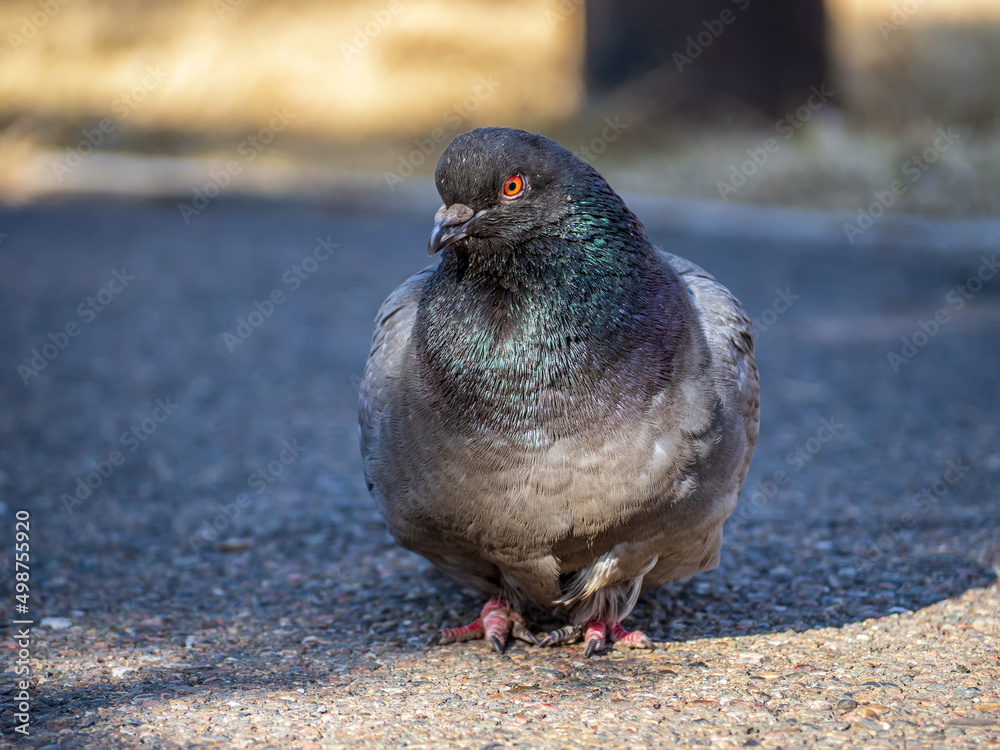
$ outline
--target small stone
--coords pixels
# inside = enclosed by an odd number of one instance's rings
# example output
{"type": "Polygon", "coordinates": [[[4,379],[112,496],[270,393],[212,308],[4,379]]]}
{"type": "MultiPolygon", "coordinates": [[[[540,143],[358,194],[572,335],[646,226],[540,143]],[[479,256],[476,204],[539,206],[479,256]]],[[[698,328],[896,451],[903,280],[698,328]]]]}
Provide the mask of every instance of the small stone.
{"type": "Polygon", "coordinates": [[[72,626],[73,622],[69,618],[61,617],[46,617],[41,620],[41,627],[48,627],[54,630],[63,630],[72,626]]]}
{"type": "Polygon", "coordinates": [[[222,552],[231,552],[247,550],[254,546],[254,540],[251,538],[230,538],[225,540],[221,540],[214,545],[215,549],[222,552]]]}
{"type": "Polygon", "coordinates": [[[779,566],[774,568],[770,572],[770,578],[777,581],[786,581],[791,580],[794,576],[793,572],[786,566],[779,566]]]}
{"type": "Polygon", "coordinates": [[[865,719],[873,720],[878,718],[883,713],[889,709],[887,707],[879,705],[863,705],[858,707],[854,710],[854,714],[865,719]]]}
{"type": "Polygon", "coordinates": [[[560,680],[565,677],[564,673],[555,670],[545,669],[536,669],[535,671],[539,674],[550,678],[554,680],[560,680]]]}
{"type": "Polygon", "coordinates": [[[857,702],[850,696],[844,696],[839,699],[835,707],[838,712],[845,712],[853,710],[858,706],[857,702]]]}
{"type": "Polygon", "coordinates": [[[979,727],[994,726],[997,722],[994,720],[983,718],[960,717],[946,721],[949,726],[953,726],[960,727],[964,726],[973,727],[979,727]]]}
{"type": "Polygon", "coordinates": [[[973,687],[958,687],[953,689],[953,694],[962,698],[972,698],[977,697],[980,693],[980,689],[973,687]]]}

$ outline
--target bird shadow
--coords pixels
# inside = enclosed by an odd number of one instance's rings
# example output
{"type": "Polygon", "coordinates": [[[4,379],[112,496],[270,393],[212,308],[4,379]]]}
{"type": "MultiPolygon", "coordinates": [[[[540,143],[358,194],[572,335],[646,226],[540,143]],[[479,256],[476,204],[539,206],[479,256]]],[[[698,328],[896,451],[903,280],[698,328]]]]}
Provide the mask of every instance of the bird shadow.
{"type": "Polygon", "coordinates": [[[856,622],[898,614],[905,615],[946,600],[955,599],[970,590],[988,587],[998,582],[995,572],[967,555],[936,551],[929,545],[914,544],[916,538],[894,540],[883,549],[874,546],[845,548],[840,540],[864,538],[864,527],[844,524],[827,538],[814,536],[809,544],[796,544],[794,539],[771,540],[764,551],[737,542],[724,548],[721,568],[650,592],[641,598],[631,617],[638,626],[644,626],[655,641],[679,641],[840,627],[856,622]]]}
{"type": "MultiPolygon", "coordinates": [[[[643,593],[626,624],[647,633],[655,642],[674,642],[838,627],[875,618],[909,614],[942,601],[954,599],[968,591],[992,586],[998,581],[995,571],[966,555],[935,550],[930,544],[919,544],[921,527],[914,528],[908,539],[893,539],[887,550],[844,545],[844,540],[863,539],[865,528],[860,524],[843,523],[831,528],[829,537],[813,535],[808,545],[797,541],[794,527],[788,537],[771,537],[763,550],[736,536],[724,548],[720,568],[643,593]]],[[[432,595],[407,599],[408,614],[425,623],[450,613],[444,624],[454,626],[475,618],[485,597],[462,589],[436,570],[430,567],[423,573],[432,595]]],[[[531,606],[524,611],[534,632],[544,632],[567,624],[558,612],[531,606]]],[[[414,634],[396,631],[398,645],[412,648],[414,634]]],[[[961,528],[961,520],[948,524],[956,536],[966,536],[974,530],[961,528]]]]}

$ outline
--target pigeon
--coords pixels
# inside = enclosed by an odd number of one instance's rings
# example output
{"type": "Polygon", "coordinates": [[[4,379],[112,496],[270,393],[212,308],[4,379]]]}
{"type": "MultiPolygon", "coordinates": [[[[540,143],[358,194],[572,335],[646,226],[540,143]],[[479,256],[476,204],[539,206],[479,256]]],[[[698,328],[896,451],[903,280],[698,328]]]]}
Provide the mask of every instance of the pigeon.
{"type": "Polygon", "coordinates": [[[443,204],[436,213],[427,251],[441,260],[413,276],[392,292],[379,310],[359,396],[360,443],[367,486],[397,543],[425,558],[460,585],[490,597],[474,623],[441,631],[440,644],[484,637],[501,654],[510,636],[541,646],[583,641],[588,657],[619,641],[632,648],[653,648],[650,638],[621,625],[643,592],[718,566],[725,518],[731,514],[748,471],[759,430],[759,386],[750,321],[733,295],[699,266],[652,246],[640,222],[595,169],[552,140],[521,130],[488,126],[456,136],[442,155],[434,177],[443,204]],[[549,610],[568,624],[545,634],[531,631],[522,611],[529,605],[549,610]]]}

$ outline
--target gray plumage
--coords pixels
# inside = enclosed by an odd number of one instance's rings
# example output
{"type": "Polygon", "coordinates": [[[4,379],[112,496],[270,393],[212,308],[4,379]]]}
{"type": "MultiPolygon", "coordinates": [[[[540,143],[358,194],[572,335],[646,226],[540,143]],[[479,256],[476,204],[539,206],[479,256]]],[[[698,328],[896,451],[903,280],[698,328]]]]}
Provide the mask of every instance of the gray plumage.
{"type": "Polygon", "coordinates": [[[508,601],[514,609],[530,603],[565,610],[573,624],[622,621],[643,591],[718,565],[723,523],[734,509],[759,433],[759,388],[750,323],[736,299],[710,275],[685,259],[651,248],[639,223],[597,173],[551,141],[517,131],[487,128],[456,139],[438,167],[438,185],[447,206],[472,207],[438,223],[461,222],[462,236],[446,240],[442,262],[411,277],[391,294],[379,311],[359,397],[361,448],[368,485],[394,537],[459,583],[508,601]],[[511,209],[502,197],[493,204],[486,188],[503,183],[508,173],[525,175],[523,202],[511,209]]]}

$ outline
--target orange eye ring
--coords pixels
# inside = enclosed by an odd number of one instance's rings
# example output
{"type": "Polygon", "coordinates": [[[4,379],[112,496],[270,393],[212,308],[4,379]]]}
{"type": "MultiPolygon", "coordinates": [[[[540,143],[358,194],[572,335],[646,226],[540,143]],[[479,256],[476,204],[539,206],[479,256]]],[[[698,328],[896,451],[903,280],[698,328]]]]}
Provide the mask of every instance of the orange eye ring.
{"type": "Polygon", "coordinates": [[[523,193],[525,185],[524,178],[520,175],[515,173],[507,177],[504,181],[502,189],[502,195],[506,198],[515,198],[519,196],[523,193]]]}

